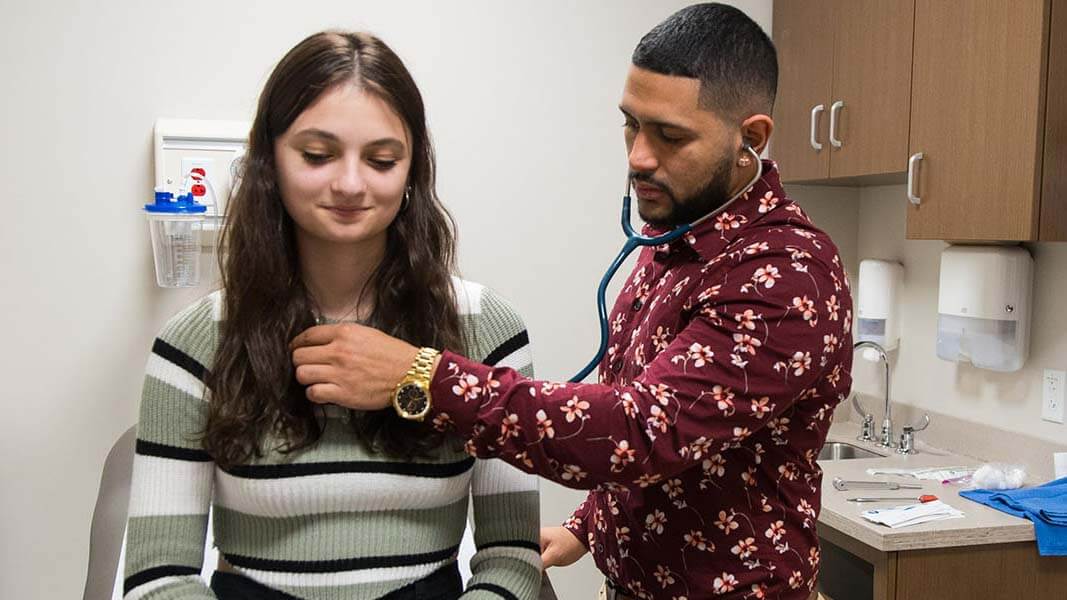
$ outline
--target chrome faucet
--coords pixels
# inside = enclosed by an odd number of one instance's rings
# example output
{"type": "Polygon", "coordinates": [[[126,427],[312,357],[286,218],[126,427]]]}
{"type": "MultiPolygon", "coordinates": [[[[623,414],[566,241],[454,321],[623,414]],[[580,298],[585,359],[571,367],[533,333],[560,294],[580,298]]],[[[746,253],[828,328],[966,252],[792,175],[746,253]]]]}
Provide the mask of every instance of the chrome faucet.
{"type": "MultiPolygon", "coordinates": [[[[888,357],[885,350],[879,344],[869,341],[861,341],[854,344],[854,351],[861,348],[871,348],[875,350],[884,366],[885,378],[885,391],[884,414],[879,441],[880,445],[886,448],[895,448],[896,445],[893,434],[893,427],[891,415],[890,392],[890,378],[888,357]]],[[[866,430],[867,420],[871,416],[860,410],[861,414],[865,416],[865,425],[864,429],[866,430]]],[[[858,401],[854,398],[854,402],[858,405],[858,401]]]]}

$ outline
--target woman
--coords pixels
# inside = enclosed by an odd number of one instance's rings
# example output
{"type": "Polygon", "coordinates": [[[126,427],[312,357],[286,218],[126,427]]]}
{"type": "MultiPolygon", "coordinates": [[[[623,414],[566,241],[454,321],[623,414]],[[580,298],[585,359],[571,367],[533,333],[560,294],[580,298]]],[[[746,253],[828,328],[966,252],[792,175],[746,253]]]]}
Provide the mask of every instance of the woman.
{"type": "MultiPolygon", "coordinates": [[[[537,481],[498,462],[478,462],[466,455],[447,431],[447,424],[403,420],[393,410],[364,414],[311,404],[295,377],[287,344],[313,323],[361,321],[420,346],[459,348],[480,359],[502,354],[493,350],[526,336],[521,320],[504,302],[483,287],[454,278],[454,240],[450,218],[435,195],[433,154],[420,93],[402,62],[384,43],[369,34],[324,32],[310,36],[291,50],[276,67],[262,93],[251,133],[243,181],[230,205],[221,251],[222,289],[192,305],[168,323],[153,346],[144,387],[128,527],[125,593],[127,598],[454,598],[463,593],[455,559],[472,493],[477,546],[466,596],[534,598],[540,586],[537,481]],[[209,587],[199,578],[209,506],[222,562],[209,587]]],[[[528,347],[519,350],[529,371],[528,347]]]]}

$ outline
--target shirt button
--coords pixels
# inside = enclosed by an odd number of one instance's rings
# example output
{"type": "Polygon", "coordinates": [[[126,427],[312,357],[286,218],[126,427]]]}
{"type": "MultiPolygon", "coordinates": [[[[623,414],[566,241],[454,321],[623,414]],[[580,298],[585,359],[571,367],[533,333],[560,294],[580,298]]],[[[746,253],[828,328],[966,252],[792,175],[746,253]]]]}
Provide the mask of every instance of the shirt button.
{"type": "Polygon", "coordinates": [[[639,298],[633,301],[632,305],[632,309],[633,311],[637,311],[641,309],[643,305],[643,301],[639,298]]]}

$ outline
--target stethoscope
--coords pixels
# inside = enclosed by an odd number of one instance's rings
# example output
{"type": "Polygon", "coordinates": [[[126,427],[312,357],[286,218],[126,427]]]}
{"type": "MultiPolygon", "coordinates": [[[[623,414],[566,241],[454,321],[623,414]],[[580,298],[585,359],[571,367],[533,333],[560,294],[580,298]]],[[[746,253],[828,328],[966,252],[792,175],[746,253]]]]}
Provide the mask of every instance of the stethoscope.
{"type": "Polygon", "coordinates": [[[742,148],[753,155],[757,167],[756,174],[748,184],[721,206],[691,223],[679,226],[667,233],[653,237],[643,236],[636,233],[631,224],[631,177],[627,177],[626,188],[623,198],[621,217],[622,228],[627,239],[621,250],[604,275],[597,290],[597,303],[601,336],[600,345],[596,355],[581,371],[568,381],[572,383],[580,382],[593,371],[606,355],[608,342],[608,322],[606,310],[606,289],[620,266],[638,246],[657,246],[670,243],[680,238],[701,223],[723,211],[752,187],[762,176],[762,165],[759,154],[747,143],[742,148]]]}

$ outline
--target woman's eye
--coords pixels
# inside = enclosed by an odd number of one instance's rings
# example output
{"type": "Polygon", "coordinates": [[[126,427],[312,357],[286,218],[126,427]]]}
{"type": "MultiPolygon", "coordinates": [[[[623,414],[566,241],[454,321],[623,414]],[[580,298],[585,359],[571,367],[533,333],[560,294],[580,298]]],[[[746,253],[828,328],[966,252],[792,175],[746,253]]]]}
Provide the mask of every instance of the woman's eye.
{"type": "Polygon", "coordinates": [[[398,160],[382,159],[369,159],[368,161],[371,166],[376,169],[382,171],[386,171],[391,169],[397,164],[398,160]]]}
{"type": "Polygon", "coordinates": [[[321,153],[303,151],[302,154],[303,158],[308,164],[315,165],[322,165],[330,159],[330,155],[321,153]]]}

